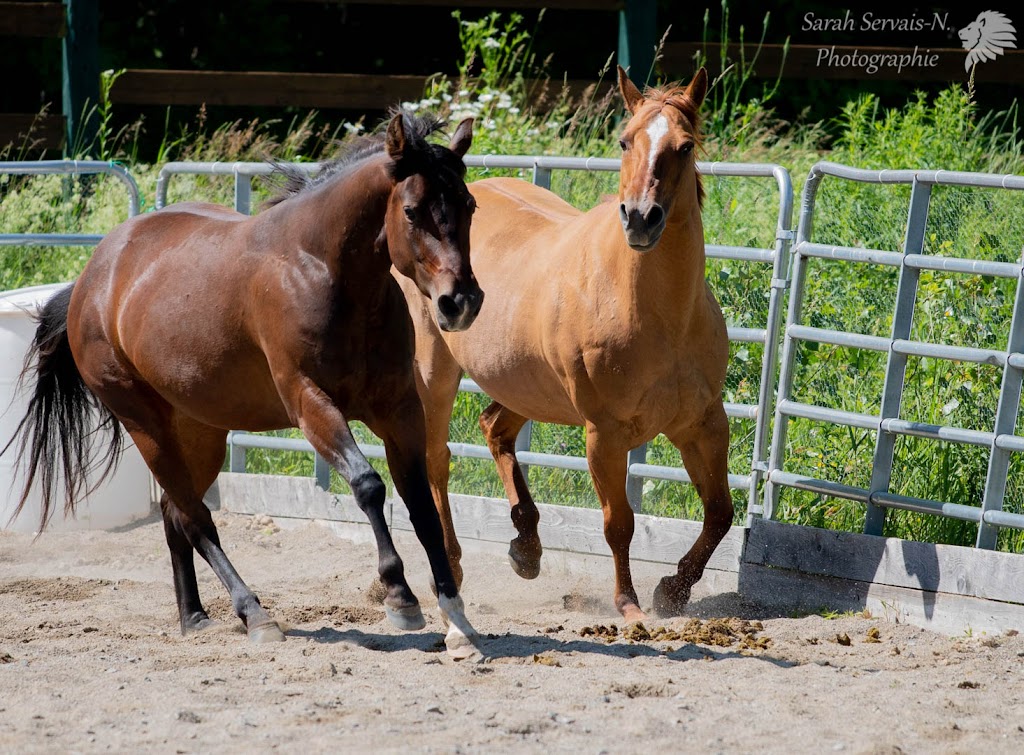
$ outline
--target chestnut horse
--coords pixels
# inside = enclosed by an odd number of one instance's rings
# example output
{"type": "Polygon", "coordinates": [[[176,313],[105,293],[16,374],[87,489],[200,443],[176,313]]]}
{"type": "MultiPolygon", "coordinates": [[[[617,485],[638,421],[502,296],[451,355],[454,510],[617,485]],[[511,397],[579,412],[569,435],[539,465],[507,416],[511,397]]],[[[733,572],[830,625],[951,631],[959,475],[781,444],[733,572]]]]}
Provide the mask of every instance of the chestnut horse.
{"type": "Polygon", "coordinates": [[[515,457],[515,438],[527,419],[585,427],[587,464],[603,510],[605,535],[615,563],[614,605],[629,622],[643,618],[630,574],[629,549],[635,522],[626,493],[627,452],[663,432],[678,449],[706,508],[701,536],[679,563],[677,574],[662,579],[654,595],[655,610],[666,615],[680,612],[712,553],[731,525],[733,509],[727,478],[728,424],[722,399],[728,352],[726,325],[716,299],[705,282],[705,253],[701,218],[702,188],[693,153],[700,142],[698,111],[707,90],[707,74],[702,68],[688,86],[640,93],[619,68],[619,87],[631,116],[619,139],[623,152],[618,202],[606,202],[583,214],[549,191],[517,179],[495,178],[470,184],[479,207],[472,228],[473,265],[489,300],[473,328],[465,333],[442,333],[432,323],[429,310],[406,281],[402,283],[416,325],[418,369],[426,414],[428,474],[445,531],[446,545],[457,579],[461,554],[448,507],[448,424],[461,373],[467,372],[493,400],[479,420],[511,504],[511,517],[518,534],[508,550],[513,569],[525,579],[538,576],[542,550],[537,531],[539,514],[515,457]]]}
{"type": "Polygon", "coordinates": [[[413,375],[414,333],[403,294],[390,272],[392,265],[410,280],[445,332],[469,328],[484,298],[469,264],[469,230],[474,201],[465,185],[462,158],[472,142],[472,120],[462,121],[447,148],[425,141],[439,127],[435,120],[396,115],[383,134],[366,138],[310,181],[291,174],[287,194],[254,218],[211,204],[183,203],[128,220],[103,239],[78,280],[45,305],[24,376],[35,378],[35,394],[20,428],[20,452],[29,469],[23,503],[34,478],[42,480],[44,526],[55,502],[58,472],[65,478],[65,511],[72,514],[98,450],[90,446],[97,401],[101,425],[114,430],[115,441],[105,456],[107,473],[116,462],[122,422],[164,491],[161,506],[183,634],[211,623],[199,596],[192,553],[198,551],[225,586],[253,642],[284,640],[283,632],[229,562],[202,496],[221,471],[228,429],[259,431],[296,426],[349,484],[375,535],[388,618],[401,629],[420,629],[425,623],[384,519],[385,484],[358,449],[347,423],[359,418],[383,439],[391,472],[431,566],[442,616],[450,624],[446,643],[454,656],[473,652],[470,627],[448,561],[426,474],[424,415],[413,375]]]}

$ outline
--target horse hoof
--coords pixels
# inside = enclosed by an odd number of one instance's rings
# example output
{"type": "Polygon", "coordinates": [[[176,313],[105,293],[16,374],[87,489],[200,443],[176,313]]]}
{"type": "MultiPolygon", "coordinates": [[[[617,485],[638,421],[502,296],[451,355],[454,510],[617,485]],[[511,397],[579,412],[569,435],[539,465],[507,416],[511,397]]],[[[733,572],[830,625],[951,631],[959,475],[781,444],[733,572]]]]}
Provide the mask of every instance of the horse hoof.
{"type": "Polygon", "coordinates": [[[512,568],[517,575],[524,579],[532,580],[538,577],[540,573],[540,554],[532,557],[524,554],[516,539],[511,542],[508,554],[509,562],[512,568]]]}
{"type": "Polygon", "coordinates": [[[648,616],[636,605],[629,605],[619,610],[627,624],[634,624],[640,622],[648,621],[648,616]]]}
{"type": "Polygon", "coordinates": [[[415,605],[401,608],[394,608],[385,604],[384,606],[385,614],[392,625],[401,630],[406,631],[413,631],[423,629],[426,625],[425,619],[419,606],[415,605]]]}
{"type": "Polygon", "coordinates": [[[275,621],[252,628],[248,631],[248,635],[251,642],[258,644],[277,642],[283,642],[286,638],[279,625],[275,621]]]}
{"type": "Polygon", "coordinates": [[[460,661],[476,657],[482,660],[482,654],[469,638],[461,634],[447,637],[445,641],[448,656],[454,660],[460,661]]]}
{"type": "Polygon", "coordinates": [[[197,612],[186,619],[182,624],[181,631],[184,636],[202,631],[214,626],[218,623],[210,618],[205,612],[197,612]]]}
{"type": "Polygon", "coordinates": [[[681,615],[690,598],[690,587],[681,588],[675,585],[672,577],[665,577],[659,583],[654,592],[654,611],[659,617],[668,618],[681,615]]]}

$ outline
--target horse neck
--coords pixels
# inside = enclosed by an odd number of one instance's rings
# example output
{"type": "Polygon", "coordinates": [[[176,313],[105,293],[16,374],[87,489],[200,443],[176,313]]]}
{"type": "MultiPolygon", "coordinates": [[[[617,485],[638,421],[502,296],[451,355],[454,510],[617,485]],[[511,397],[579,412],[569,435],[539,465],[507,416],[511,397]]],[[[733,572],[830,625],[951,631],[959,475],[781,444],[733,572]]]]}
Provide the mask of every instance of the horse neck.
{"type": "Polygon", "coordinates": [[[369,280],[357,272],[375,273],[382,284],[388,280],[391,263],[387,253],[377,253],[377,240],[383,230],[388,201],[395,182],[386,169],[389,159],[384,153],[366,158],[345,173],[331,180],[292,208],[293,218],[300,223],[300,234],[305,252],[323,260],[336,284],[343,284],[347,281],[364,288],[369,280]]]}
{"type": "Polygon", "coordinates": [[[607,263],[620,283],[630,288],[632,304],[641,316],[646,312],[655,311],[662,316],[689,318],[693,307],[705,300],[705,256],[703,230],[699,206],[695,203],[678,202],[670,215],[658,246],[650,252],[638,253],[626,244],[616,210],[614,214],[614,230],[609,229],[609,233],[615,240],[615,244],[604,245],[608,252],[607,263]]]}

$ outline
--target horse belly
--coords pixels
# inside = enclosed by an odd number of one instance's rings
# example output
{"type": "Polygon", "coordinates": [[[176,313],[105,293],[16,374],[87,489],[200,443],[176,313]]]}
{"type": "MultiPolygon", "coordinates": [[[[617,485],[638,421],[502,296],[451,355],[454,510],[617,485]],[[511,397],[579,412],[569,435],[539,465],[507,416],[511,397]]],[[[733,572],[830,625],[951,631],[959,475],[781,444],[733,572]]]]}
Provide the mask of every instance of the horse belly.
{"type": "Polygon", "coordinates": [[[518,414],[534,421],[567,425],[583,425],[583,420],[561,382],[548,371],[514,370],[501,375],[467,372],[490,398],[518,414]]]}

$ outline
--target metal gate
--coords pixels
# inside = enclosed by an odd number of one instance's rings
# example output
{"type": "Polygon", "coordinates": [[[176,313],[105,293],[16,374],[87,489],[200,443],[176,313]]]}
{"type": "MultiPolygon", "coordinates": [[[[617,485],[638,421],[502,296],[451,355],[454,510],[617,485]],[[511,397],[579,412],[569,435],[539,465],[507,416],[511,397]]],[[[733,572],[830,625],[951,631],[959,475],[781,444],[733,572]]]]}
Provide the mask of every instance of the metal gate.
{"type": "Polygon", "coordinates": [[[999,527],[1024,529],[1024,515],[1002,511],[1011,452],[1024,452],[1024,438],[1015,434],[1024,366],[1024,292],[1022,288],[1022,261],[1006,262],[942,256],[924,253],[929,210],[934,186],[973,187],[997,190],[1024,190],[1024,176],[939,171],[863,170],[822,161],[814,166],[803,190],[802,207],[793,255],[792,280],[772,441],[764,497],[764,517],[771,519],[777,515],[781,488],[788,487],[866,504],[865,534],[881,535],[887,509],[899,509],[979,523],[976,547],[994,549],[999,527]],[[921,271],[929,271],[1009,279],[1014,282],[1015,292],[1008,341],[1004,348],[980,348],[910,339],[921,271]],[[878,265],[898,268],[898,282],[890,338],[804,325],[803,301],[809,264],[815,259],[836,260],[858,265],[878,265]],[[993,429],[984,431],[921,422],[900,418],[908,358],[924,358],[994,365],[1003,369],[993,429]],[[825,245],[811,241],[818,189],[825,177],[869,184],[908,185],[911,189],[902,252],[846,246],[825,245]],[[983,498],[977,505],[924,499],[890,492],[895,442],[899,436],[914,436],[931,440],[979,446],[990,450],[983,498]],[[793,401],[796,352],[801,342],[877,351],[887,355],[883,393],[877,416],[793,401]],[[788,428],[791,417],[876,432],[869,487],[860,487],[785,471],[788,428]]]}

